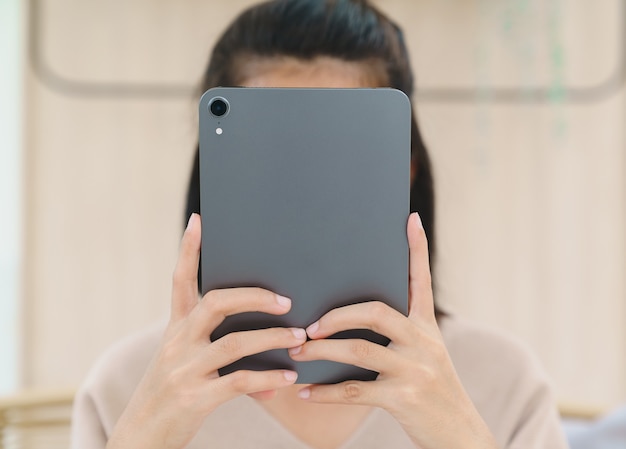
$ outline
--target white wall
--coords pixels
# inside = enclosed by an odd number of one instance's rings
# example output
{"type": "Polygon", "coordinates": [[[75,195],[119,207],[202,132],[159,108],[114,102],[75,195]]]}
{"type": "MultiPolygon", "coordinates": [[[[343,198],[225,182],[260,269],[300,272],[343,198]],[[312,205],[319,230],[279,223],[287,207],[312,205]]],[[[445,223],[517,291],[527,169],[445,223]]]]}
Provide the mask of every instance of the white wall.
{"type": "MultiPolygon", "coordinates": [[[[404,25],[418,78],[417,111],[435,165],[438,206],[440,300],[454,311],[517,335],[536,351],[553,377],[560,401],[608,408],[626,399],[626,319],[624,274],[626,270],[625,106],[624,83],[598,90],[620,65],[623,49],[621,0],[582,2],[571,0],[388,0],[376,2],[404,25]]],[[[192,86],[199,79],[215,37],[246,1],[133,2],[123,1],[39,0],[39,64],[30,67],[27,79],[26,206],[26,265],[24,298],[26,310],[24,381],[29,386],[75,386],[98,354],[115,339],[167,314],[171,273],[183,224],[183,201],[196,132],[192,86]]]]}

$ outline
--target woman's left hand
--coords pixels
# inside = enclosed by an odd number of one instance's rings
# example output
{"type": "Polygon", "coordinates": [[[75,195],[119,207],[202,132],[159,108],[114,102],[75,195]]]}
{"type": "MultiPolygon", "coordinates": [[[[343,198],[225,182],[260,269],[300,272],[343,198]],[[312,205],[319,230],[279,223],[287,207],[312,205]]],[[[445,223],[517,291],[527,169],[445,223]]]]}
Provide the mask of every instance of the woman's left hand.
{"type": "Polygon", "coordinates": [[[313,402],[369,405],[383,408],[398,420],[413,442],[422,449],[451,448],[496,448],[493,437],[465,391],[457,375],[444,343],[435,318],[434,306],[426,236],[418,215],[414,212],[408,219],[407,232],[409,244],[409,312],[408,317],[381,302],[367,302],[334,309],[306,329],[312,340],[290,351],[291,357],[296,361],[328,360],[350,364],[379,372],[377,379],[371,382],[349,381],[332,385],[313,385],[298,392],[302,399],[313,402]],[[348,329],[370,329],[389,338],[392,342],[386,347],[361,339],[325,339],[331,335],[348,329]]]}

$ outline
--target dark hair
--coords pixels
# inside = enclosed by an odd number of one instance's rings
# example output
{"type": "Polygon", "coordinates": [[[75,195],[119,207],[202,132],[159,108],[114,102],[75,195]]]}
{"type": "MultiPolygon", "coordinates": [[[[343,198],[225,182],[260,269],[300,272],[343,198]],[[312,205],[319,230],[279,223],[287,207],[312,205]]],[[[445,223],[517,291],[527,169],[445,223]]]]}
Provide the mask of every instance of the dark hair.
{"type": "MultiPolygon", "coordinates": [[[[381,81],[387,86],[401,90],[410,98],[413,93],[414,82],[408,54],[401,29],[387,17],[365,0],[274,0],[251,7],[242,13],[226,30],[215,45],[201,85],[202,92],[217,86],[235,86],[240,76],[241,64],[252,57],[265,57],[286,56],[307,60],[320,56],[332,57],[349,61],[375,61],[382,64],[386,79],[381,81]]],[[[411,188],[410,210],[419,212],[429,241],[429,249],[431,265],[435,260],[434,198],[433,180],[430,160],[413,112],[411,126],[411,158],[415,176],[411,188]]],[[[185,222],[191,213],[199,211],[199,158],[197,150],[188,192],[185,222]]]]}

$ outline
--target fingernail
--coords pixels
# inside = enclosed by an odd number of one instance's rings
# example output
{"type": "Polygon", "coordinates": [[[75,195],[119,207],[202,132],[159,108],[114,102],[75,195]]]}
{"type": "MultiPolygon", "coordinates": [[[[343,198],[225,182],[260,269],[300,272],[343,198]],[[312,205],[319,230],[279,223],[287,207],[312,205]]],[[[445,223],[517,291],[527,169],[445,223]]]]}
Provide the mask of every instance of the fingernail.
{"type": "Polygon", "coordinates": [[[304,388],[298,392],[298,396],[302,399],[307,399],[309,398],[311,394],[311,390],[308,388],[304,388]]]}
{"type": "Polygon", "coordinates": [[[319,321],[317,321],[309,326],[306,330],[307,334],[311,335],[316,333],[318,331],[319,327],[319,321]]]}
{"type": "Polygon", "coordinates": [[[298,376],[298,375],[296,372],[292,371],[283,371],[284,378],[288,381],[292,382],[296,380],[298,376]]]}
{"type": "Polygon", "coordinates": [[[290,348],[288,350],[289,355],[296,355],[301,352],[302,348],[302,346],[296,346],[298,347],[290,348]]]}
{"type": "Polygon", "coordinates": [[[415,219],[419,228],[422,229],[423,229],[423,225],[420,217],[418,213],[414,213],[415,219]]]}
{"type": "Polygon", "coordinates": [[[186,229],[186,231],[190,231],[193,228],[194,220],[195,222],[194,217],[195,213],[192,213],[189,218],[188,223],[186,229]]]}
{"type": "Polygon", "coordinates": [[[305,340],[307,335],[305,330],[301,328],[291,328],[291,330],[295,338],[299,340],[305,340]]]}
{"type": "Polygon", "coordinates": [[[276,300],[281,307],[289,307],[291,303],[291,300],[288,298],[283,296],[277,295],[276,296],[276,300]]]}

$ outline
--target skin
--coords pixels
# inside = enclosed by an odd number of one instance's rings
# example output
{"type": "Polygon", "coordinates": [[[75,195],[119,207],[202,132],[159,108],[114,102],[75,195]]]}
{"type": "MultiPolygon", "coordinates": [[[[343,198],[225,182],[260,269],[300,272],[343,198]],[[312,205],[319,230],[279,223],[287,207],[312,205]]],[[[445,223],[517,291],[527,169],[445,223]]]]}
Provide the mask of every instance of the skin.
{"type": "MultiPolygon", "coordinates": [[[[209,336],[226,316],[251,311],[280,315],[289,312],[291,301],[261,288],[239,288],[210,291],[198,302],[197,293],[197,275],[201,236],[201,221],[198,215],[192,215],[183,237],[173,278],[171,316],[159,349],[119,420],[107,445],[107,449],[136,448],[178,449],[185,447],[198,431],[204,419],[221,404],[248,393],[298,438],[316,449],[337,448],[350,437],[374,407],[384,408],[397,420],[418,449],[497,448],[493,437],[462,386],[446,349],[435,318],[426,236],[418,214],[409,215],[407,226],[409,253],[409,315],[405,316],[380,302],[374,301],[334,309],[304,330],[279,328],[233,333],[211,342],[209,336]],[[378,378],[371,382],[350,381],[332,385],[294,385],[296,373],[284,370],[255,372],[239,371],[220,377],[216,370],[241,357],[275,348],[287,348],[292,358],[298,361],[323,359],[352,364],[380,372],[378,378]],[[331,340],[324,338],[340,331],[355,328],[371,329],[390,338],[391,342],[386,348],[363,340],[331,340]]],[[[276,58],[265,61],[254,61],[254,65],[243,71],[242,85],[258,87],[375,87],[379,85],[363,63],[324,58],[302,61],[289,58],[276,58]]]]}

